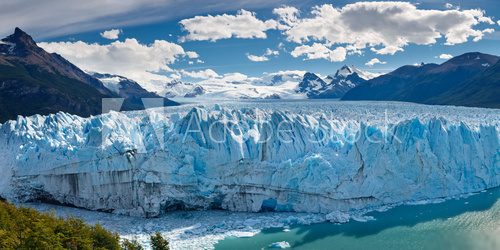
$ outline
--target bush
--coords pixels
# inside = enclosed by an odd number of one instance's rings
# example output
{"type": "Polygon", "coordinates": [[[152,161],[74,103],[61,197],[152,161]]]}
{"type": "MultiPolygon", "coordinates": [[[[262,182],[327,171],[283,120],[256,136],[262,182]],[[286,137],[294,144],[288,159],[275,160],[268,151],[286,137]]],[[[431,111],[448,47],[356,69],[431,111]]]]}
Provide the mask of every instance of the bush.
{"type": "Polygon", "coordinates": [[[106,230],[99,225],[91,226],[85,224],[81,219],[73,218],[63,219],[56,216],[52,213],[41,213],[33,209],[25,208],[19,208],[0,200],[0,249],[99,249],[120,249],[119,240],[119,236],[106,230]]]}
{"type": "Polygon", "coordinates": [[[165,239],[162,236],[159,232],[154,233],[156,234],[150,236],[151,242],[151,246],[153,250],[169,250],[169,242],[165,239]]]}
{"type": "Polygon", "coordinates": [[[125,250],[143,250],[143,247],[135,240],[131,240],[125,239],[122,244],[122,249],[125,250]]]}

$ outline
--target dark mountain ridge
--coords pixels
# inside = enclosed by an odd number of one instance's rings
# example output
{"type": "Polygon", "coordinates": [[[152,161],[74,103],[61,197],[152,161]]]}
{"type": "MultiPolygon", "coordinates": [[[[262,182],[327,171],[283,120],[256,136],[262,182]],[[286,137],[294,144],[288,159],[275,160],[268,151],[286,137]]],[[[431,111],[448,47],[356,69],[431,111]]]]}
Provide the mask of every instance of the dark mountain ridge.
{"type": "MultiPolygon", "coordinates": [[[[450,93],[459,89],[463,88],[466,84],[471,85],[470,81],[488,71],[500,60],[500,57],[476,52],[464,54],[453,58],[442,64],[423,64],[415,66],[411,65],[403,66],[389,73],[370,80],[365,83],[354,88],[349,91],[343,96],[342,100],[379,100],[402,101],[430,104],[453,104],[438,100],[441,97],[449,97],[450,93]]],[[[479,88],[487,86],[481,84],[472,88],[479,90],[479,88]]],[[[493,85],[492,88],[498,88],[498,85],[493,85]]],[[[500,98],[497,98],[496,102],[500,102],[500,98]]]]}
{"type": "MultiPolygon", "coordinates": [[[[14,34],[0,40],[0,104],[2,108],[0,112],[0,123],[15,118],[19,115],[28,116],[36,114],[44,115],[61,111],[85,117],[92,115],[100,114],[102,110],[102,98],[119,98],[124,97],[125,101],[122,110],[132,110],[141,109],[134,100],[128,100],[131,96],[122,96],[106,88],[101,81],[89,75],[56,53],[49,53],[37,46],[35,41],[30,36],[20,29],[16,28],[14,34]]],[[[167,105],[175,105],[176,103],[169,101],[167,105]]]]}

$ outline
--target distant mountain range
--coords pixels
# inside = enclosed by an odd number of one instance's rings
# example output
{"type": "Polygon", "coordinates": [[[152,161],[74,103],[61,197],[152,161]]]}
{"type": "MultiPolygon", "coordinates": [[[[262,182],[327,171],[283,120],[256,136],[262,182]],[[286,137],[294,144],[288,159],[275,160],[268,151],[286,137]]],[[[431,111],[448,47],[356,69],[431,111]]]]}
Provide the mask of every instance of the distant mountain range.
{"type": "Polygon", "coordinates": [[[334,74],[323,78],[315,73],[302,71],[284,71],[267,74],[262,77],[255,77],[239,79],[233,77],[213,79],[209,79],[196,83],[188,83],[177,80],[157,86],[156,93],[171,98],[178,98],[182,97],[216,99],[315,99],[340,98],[350,89],[357,86],[378,75],[357,69],[353,66],[344,66],[334,74]]]}
{"type": "MultiPolygon", "coordinates": [[[[47,114],[62,111],[83,116],[100,114],[102,98],[126,98],[122,110],[131,110],[140,109],[136,100],[142,96],[162,98],[155,94],[149,93],[139,86],[134,86],[135,91],[125,91],[115,92],[106,87],[100,80],[86,73],[56,53],[49,53],[37,46],[31,37],[20,29],[16,28],[14,33],[0,41],[0,106],[0,122],[15,118],[19,115],[27,116],[37,114],[47,114]]],[[[175,105],[175,102],[165,99],[165,105],[175,105]]]]}
{"type": "Polygon", "coordinates": [[[86,73],[56,53],[49,53],[38,47],[31,37],[17,27],[14,33],[0,41],[0,122],[15,118],[19,115],[47,114],[62,111],[83,116],[100,114],[102,98],[125,98],[122,110],[134,110],[143,109],[141,98],[163,98],[164,105],[178,105],[167,98],[248,99],[312,99],[375,100],[402,101],[429,104],[437,104],[500,108],[500,57],[476,52],[464,54],[453,58],[441,64],[406,65],[384,75],[380,75],[363,71],[351,66],[343,66],[334,74],[323,77],[312,72],[296,71],[283,71],[267,74],[262,77],[243,77],[237,74],[206,80],[196,83],[188,83],[177,80],[155,85],[154,93],[146,90],[140,83],[122,76],[103,73],[86,73]]]}
{"type": "Polygon", "coordinates": [[[146,90],[138,83],[132,80],[122,76],[110,74],[105,74],[92,72],[90,75],[101,81],[107,89],[111,90],[115,94],[125,99],[123,105],[127,110],[139,110],[145,108],[142,102],[142,98],[164,98],[163,102],[165,106],[177,105],[176,103],[166,98],[160,96],[155,93],[150,92],[146,90]]]}
{"type": "Polygon", "coordinates": [[[353,67],[345,65],[337,71],[334,75],[330,75],[323,79],[313,73],[307,72],[298,86],[298,92],[306,94],[309,99],[331,99],[340,98],[349,90],[363,84],[368,80],[378,75],[366,72],[365,72],[353,67]]]}
{"type": "Polygon", "coordinates": [[[408,65],[399,68],[389,73],[370,80],[365,83],[358,86],[347,92],[342,98],[342,100],[379,100],[402,101],[429,104],[442,104],[500,108],[500,76],[499,65],[500,57],[491,55],[475,52],[473,53],[468,53],[455,57],[441,64],[424,64],[413,66],[408,65]]]}

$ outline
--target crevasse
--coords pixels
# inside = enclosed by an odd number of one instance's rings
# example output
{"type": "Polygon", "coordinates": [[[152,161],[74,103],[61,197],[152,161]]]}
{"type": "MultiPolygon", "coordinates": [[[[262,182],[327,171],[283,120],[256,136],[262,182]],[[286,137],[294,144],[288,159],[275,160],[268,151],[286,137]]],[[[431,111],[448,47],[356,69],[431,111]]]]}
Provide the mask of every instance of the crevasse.
{"type": "Polygon", "coordinates": [[[390,106],[389,118],[380,105],[354,106],[339,105],[321,105],[297,108],[245,107],[237,106],[191,107],[158,109],[141,112],[112,113],[86,118],[61,113],[45,116],[20,117],[1,125],[0,144],[0,195],[9,199],[24,201],[34,200],[53,201],[85,208],[141,216],[156,216],[168,210],[181,209],[224,209],[238,211],[286,211],[326,213],[359,209],[368,209],[387,204],[445,197],[487,189],[500,185],[500,156],[498,111],[444,107],[428,112],[415,112],[414,109],[428,109],[422,105],[390,106]]]}

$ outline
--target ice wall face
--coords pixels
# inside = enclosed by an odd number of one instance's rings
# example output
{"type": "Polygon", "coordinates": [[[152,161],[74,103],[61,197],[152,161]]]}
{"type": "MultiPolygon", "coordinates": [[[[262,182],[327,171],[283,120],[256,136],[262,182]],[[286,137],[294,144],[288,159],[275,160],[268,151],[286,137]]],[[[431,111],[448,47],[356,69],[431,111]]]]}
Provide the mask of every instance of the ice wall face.
{"type": "Polygon", "coordinates": [[[43,117],[20,118],[2,125],[0,136],[1,161],[0,195],[11,199],[30,200],[51,200],[86,208],[143,216],[155,216],[167,210],[178,209],[203,209],[218,208],[240,211],[260,211],[264,210],[314,212],[324,213],[366,208],[387,204],[448,196],[482,190],[500,185],[499,110],[441,107],[436,109],[421,105],[339,104],[331,103],[297,104],[270,104],[231,105],[158,109],[147,112],[114,113],[88,118],[82,118],[62,113],[43,117]]]}

